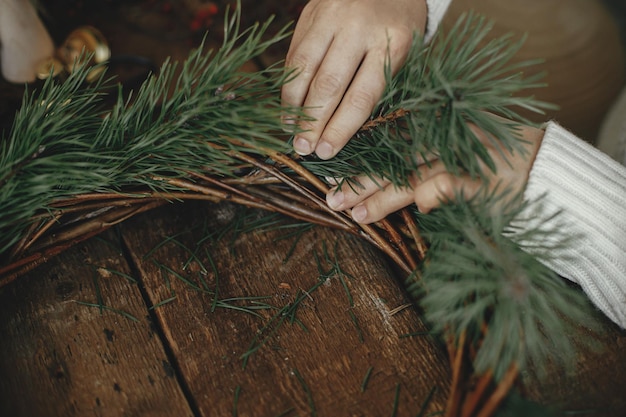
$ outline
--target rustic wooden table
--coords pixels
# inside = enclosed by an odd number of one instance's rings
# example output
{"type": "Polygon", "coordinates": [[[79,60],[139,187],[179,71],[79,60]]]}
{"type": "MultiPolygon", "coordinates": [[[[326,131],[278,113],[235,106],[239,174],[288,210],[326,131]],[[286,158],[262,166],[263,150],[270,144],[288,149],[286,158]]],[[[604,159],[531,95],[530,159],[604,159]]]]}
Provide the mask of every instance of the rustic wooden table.
{"type": "MultiPolygon", "coordinates": [[[[76,246],[0,290],[0,416],[88,416],[394,416],[437,415],[444,407],[450,378],[446,352],[430,334],[403,290],[402,280],[380,253],[356,237],[325,228],[276,228],[265,231],[239,231],[246,220],[261,214],[228,204],[188,203],[174,204],[137,216],[97,237],[76,246]]],[[[626,334],[602,318],[604,326],[595,351],[582,350],[572,372],[548,369],[542,378],[531,372],[524,374],[520,388],[528,398],[587,416],[626,416],[626,334]]],[[[89,15],[89,21],[102,29],[117,54],[141,52],[157,63],[165,57],[185,58],[191,45],[187,39],[164,39],[119,23],[114,14],[89,15]]],[[[589,338],[587,329],[580,329],[575,338],[589,338]]]]}

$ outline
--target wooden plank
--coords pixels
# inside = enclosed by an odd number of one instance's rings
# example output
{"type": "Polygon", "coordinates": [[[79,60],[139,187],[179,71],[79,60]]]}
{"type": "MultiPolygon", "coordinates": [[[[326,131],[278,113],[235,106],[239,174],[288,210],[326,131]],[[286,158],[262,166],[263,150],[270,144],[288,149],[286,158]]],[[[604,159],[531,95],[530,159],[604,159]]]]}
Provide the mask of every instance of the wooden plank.
{"type": "Polygon", "coordinates": [[[577,328],[572,336],[577,345],[578,351],[574,361],[566,367],[551,366],[547,369],[535,369],[523,376],[524,392],[527,397],[540,403],[547,404],[558,409],[593,417],[626,417],[626,398],[623,394],[626,383],[626,331],[613,324],[600,312],[595,311],[599,324],[599,329],[593,330],[582,327],[577,328]]]}
{"type": "MultiPolygon", "coordinates": [[[[234,218],[233,210],[206,207],[206,211],[188,204],[178,209],[170,206],[156,216],[144,216],[125,233],[153,303],[168,299],[175,293],[177,300],[158,309],[157,314],[180,362],[177,366],[197,401],[202,415],[210,415],[212,409],[232,412],[238,392],[237,408],[241,415],[276,415],[293,408],[293,414],[306,414],[310,407],[303,381],[310,391],[316,411],[353,415],[388,415],[396,388],[400,386],[400,416],[408,409],[413,411],[428,394],[428,383],[445,393],[447,378],[445,360],[429,339],[401,339],[400,335],[424,329],[415,311],[409,308],[392,317],[388,311],[407,300],[379,255],[354,238],[319,228],[305,235],[288,261],[282,262],[291,245],[291,240],[275,241],[281,232],[248,235],[239,239],[232,245],[204,240],[204,247],[196,244],[234,218]],[[308,333],[295,326],[282,326],[251,359],[245,370],[240,369],[241,355],[246,352],[254,335],[269,319],[268,314],[261,320],[233,311],[213,309],[216,281],[203,248],[208,250],[217,267],[219,297],[269,295],[269,302],[279,307],[293,301],[297,291],[311,289],[320,273],[312,254],[321,255],[324,241],[331,259],[335,259],[331,251],[336,240],[338,265],[356,278],[345,280],[355,304],[351,306],[338,277],[307,295],[296,315],[308,329],[308,333]],[[208,272],[202,276],[209,290],[203,294],[169,273],[164,274],[163,266],[169,266],[183,277],[201,286],[197,273],[204,267],[208,272]],[[152,248],[185,229],[190,230],[145,257],[152,248]],[[366,392],[360,392],[360,383],[371,366],[373,370],[366,392]],[[200,259],[183,267],[191,256],[182,246],[193,249],[200,259]],[[354,314],[364,340],[360,341],[350,313],[354,314]]],[[[626,404],[621,392],[626,376],[626,334],[598,313],[598,319],[605,324],[597,336],[581,327],[573,338],[581,342],[597,337],[595,349],[581,349],[573,368],[532,369],[523,375],[521,389],[528,398],[561,410],[576,412],[587,411],[591,416],[618,417],[625,415],[626,404]]],[[[440,409],[445,398],[435,398],[430,411],[440,409]]]]}
{"type": "Polygon", "coordinates": [[[124,278],[131,273],[120,249],[101,239],[93,239],[55,258],[43,267],[0,290],[0,415],[15,417],[50,416],[193,416],[192,411],[172,371],[166,351],[154,331],[138,286],[124,278]],[[88,306],[81,303],[105,304],[107,310],[88,306]]]}
{"type": "MultiPolygon", "coordinates": [[[[338,276],[306,297],[296,316],[308,327],[309,333],[294,325],[286,325],[252,358],[246,370],[241,370],[240,354],[247,349],[255,331],[268,321],[268,314],[261,320],[238,312],[212,308],[214,298],[180,285],[169,277],[179,299],[156,309],[159,319],[152,328],[136,287],[110,271],[129,273],[117,250],[94,240],[60,257],[1,291],[0,321],[0,415],[82,415],[86,409],[97,415],[123,415],[130,410],[144,410],[144,415],[167,415],[181,395],[172,378],[180,370],[204,416],[217,409],[230,413],[235,404],[235,392],[239,391],[238,415],[260,415],[266,406],[270,416],[294,408],[292,415],[310,410],[308,391],[320,416],[324,407],[369,415],[389,415],[396,389],[400,385],[400,416],[404,402],[413,401],[412,412],[428,393],[410,386],[412,372],[427,386],[440,378],[441,357],[428,364],[410,348],[398,335],[417,329],[404,317],[404,328],[397,328],[401,315],[414,314],[409,309],[390,317],[389,308],[403,303],[403,298],[391,290],[398,285],[372,276],[372,271],[386,268],[379,257],[348,237],[340,236],[337,255],[341,266],[356,278],[345,280],[355,302],[351,308],[338,276]],[[92,278],[97,275],[105,305],[119,308],[143,320],[141,327],[113,312],[76,305],[72,300],[97,301],[92,278]],[[170,362],[162,349],[154,349],[154,330],[164,320],[175,328],[165,327],[178,359],[170,362]],[[370,366],[373,371],[364,393],[359,389],[370,366]],[[353,311],[365,343],[360,343],[358,330],[348,312],[353,311]],[[298,347],[305,344],[316,351],[310,353],[298,347]],[[356,260],[371,259],[373,266],[356,260]],[[157,374],[156,387],[148,384],[157,374]],[[346,263],[346,254],[354,256],[346,263]]],[[[274,236],[255,235],[235,242],[235,256],[229,255],[229,246],[216,258],[221,296],[270,294],[272,303],[280,307],[293,300],[298,288],[308,289],[320,272],[316,268],[293,266],[299,263],[310,263],[312,250],[322,253],[320,241],[326,240],[330,249],[334,235],[320,229],[300,242],[301,249],[284,265],[281,260],[292,242],[273,242],[274,236]]],[[[626,406],[621,391],[626,373],[626,333],[607,323],[596,351],[582,351],[576,368],[569,374],[549,369],[544,379],[525,374],[525,392],[531,398],[572,411],[587,410],[591,416],[623,416],[626,406]]],[[[233,218],[230,210],[191,210],[188,205],[145,215],[127,234],[145,238],[160,234],[161,239],[192,227],[193,234],[177,241],[194,244],[209,228],[233,218]],[[210,215],[216,219],[203,223],[210,215]]],[[[176,255],[170,246],[139,261],[143,265],[183,265],[190,256],[184,250],[176,255]]],[[[149,289],[151,302],[169,295],[171,291],[159,284],[149,289]]],[[[204,279],[214,288],[215,276],[208,273],[204,279]]],[[[191,264],[188,275],[200,271],[197,264],[191,264]]],[[[592,336],[580,328],[579,339],[592,336]]],[[[432,412],[444,399],[435,398],[432,412]]],[[[144,258],[138,251],[134,259],[144,258]]]]}
{"type": "MultiPolygon", "coordinates": [[[[233,246],[208,241],[199,247],[198,257],[208,272],[204,274],[198,261],[185,266],[189,253],[176,244],[180,241],[192,249],[213,228],[215,232],[234,216],[232,208],[187,205],[151,213],[124,226],[126,242],[130,247],[150,304],[165,303],[151,313],[147,310],[140,289],[106,270],[130,272],[118,250],[93,240],[53,261],[0,292],[0,415],[149,415],[315,415],[415,416],[433,387],[438,388],[426,414],[443,408],[448,372],[445,359],[431,338],[400,338],[404,334],[425,330],[414,310],[408,308],[392,316],[391,311],[407,301],[383,259],[375,251],[353,238],[322,229],[307,233],[288,262],[282,262],[293,240],[274,241],[282,232],[250,235],[235,241],[233,246]],[[275,311],[257,310],[261,317],[217,307],[212,293],[218,287],[218,298],[267,295],[263,302],[281,308],[303,296],[295,315],[307,330],[294,323],[280,326],[242,369],[241,356],[275,311]],[[320,275],[312,253],[323,254],[323,241],[332,260],[336,240],[338,265],[355,278],[344,279],[355,305],[351,305],[338,274],[312,292],[320,275]],[[75,304],[74,300],[97,301],[92,278],[97,277],[105,303],[133,315],[141,320],[137,324],[117,313],[75,304]],[[210,291],[197,291],[163,268],[168,267],[202,288],[201,275],[210,291]],[[147,252],[158,243],[188,229],[192,229],[146,257],[147,252]],[[216,262],[217,274],[213,273],[205,247],[216,262]],[[178,374],[191,402],[187,401],[177,379],[178,374]],[[86,261],[105,268],[94,271],[86,261]],[[394,414],[394,404],[399,386],[398,407],[394,414]],[[370,368],[368,383],[361,389],[370,368]],[[153,324],[147,315],[157,318],[153,324]]],[[[544,379],[524,374],[525,392],[531,398],[569,410],[590,410],[587,416],[626,416],[626,400],[621,394],[626,378],[626,334],[607,323],[596,352],[582,352],[572,374],[550,369],[544,379]]],[[[133,31],[110,16],[101,16],[95,25],[105,31],[116,55],[141,53],[158,63],[166,55],[181,59],[187,56],[189,45],[133,31]]],[[[275,48],[261,59],[267,64],[283,57],[275,48]]],[[[582,328],[577,338],[591,337],[582,328]]],[[[324,271],[332,267],[322,259],[324,271]]]]}
{"type": "Polygon", "coordinates": [[[428,336],[402,337],[408,334],[427,330],[411,307],[392,315],[392,310],[407,303],[407,298],[379,254],[356,238],[319,227],[304,233],[290,258],[285,260],[294,239],[279,239],[287,230],[246,234],[229,243],[228,239],[216,241],[209,238],[231,221],[240,219],[239,211],[227,205],[214,206],[186,203],[180,207],[166,207],[157,214],[142,216],[124,225],[123,236],[134,258],[152,304],[174,299],[154,310],[178,361],[175,365],[192,393],[202,416],[238,414],[243,416],[322,415],[412,416],[416,414],[435,387],[436,391],[427,409],[430,413],[444,407],[448,382],[447,362],[443,353],[428,336]],[[274,306],[275,310],[257,310],[261,317],[217,306],[216,299],[265,296],[259,301],[274,306]],[[294,315],[296,322],[289,324],[290,313],[277,316],[287,320],[281,325],[260,331],[271,322],[271,317],[299,297],[301,301],[294,315]],[[242,358],[257,336],[264,344],[250,357],[244,370],[242,358]],[[328,273],[322,285],[319,278],[328,273]]]}

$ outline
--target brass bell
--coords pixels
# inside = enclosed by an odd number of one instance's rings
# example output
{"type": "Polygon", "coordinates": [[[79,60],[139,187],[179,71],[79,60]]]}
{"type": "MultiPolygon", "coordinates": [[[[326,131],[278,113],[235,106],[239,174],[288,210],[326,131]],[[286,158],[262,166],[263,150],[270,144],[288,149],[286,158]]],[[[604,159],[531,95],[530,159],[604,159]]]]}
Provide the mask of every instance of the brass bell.
{"type": "MultiPolygon", "coordinates": [[[[106,40],[100,31],[94,27],[90,26],[82,26],[72,31],[67,37],[61,46],[57,49],[55,57],[47,60],[40,65],[38,73],[38,78],[43,79],[48,78],[50,75],[55,76],[59,74],[64,70],[68,73],[72,73],[75,68],[85,66],[91,67],[108,61],[111,55],[110,49],[106,40]]],[[[104,67],[101,66],[96,69],[91,69],[87,76],[87,80],[91,81],[95,79],[104,71],[104,67]]]]}

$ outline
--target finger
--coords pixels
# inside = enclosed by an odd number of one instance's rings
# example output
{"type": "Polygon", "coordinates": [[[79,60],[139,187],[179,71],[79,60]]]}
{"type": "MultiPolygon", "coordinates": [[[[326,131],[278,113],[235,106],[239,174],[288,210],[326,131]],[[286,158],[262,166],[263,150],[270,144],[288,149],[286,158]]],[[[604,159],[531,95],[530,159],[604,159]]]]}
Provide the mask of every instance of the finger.
{"type": "Polygon", "coordinates": [[[322,159],[329,159],[335,156],[339,151],[359,129],[369,117],[374,107],[380,98],[385,88],[384,63],[386,56],[382,53],[372,53],[366,55],[356,75],[350,84],[337,109],[321,134],[320,140],[315,150],[317,155],[322,159]]]}
{"type": "MultiPolygon", "coordinates": [[[[331,209],[340,211],[352,208],[374,194],[381,191],[387,187],[392,181],[374,176],[374,177],[363,175],[349,181],[343,181],[340,187],[336,187],[330,190],[326,197],[327,203],[331,209]]],[[[436,154],[428,154],[427,156],[430,167],[427,166],[421,156],[416,156],[416,159],[421,162],[422,171],[420,175],[423,177],[429,177],[436,173],[445,171],[444,165],[439,161],[435,160],[436,154]]],[[[332,185],[338,185],[337,179],[326,177],[327,182],[332,185]]],[[[410,180],[412,187],[417,180],[411,177],[410,180]]]]}
{"type": "Polygon", "coordinates": [[[389,183],[389,181],[371,178],[364,176],[356,179],[350,182],[344,181],[341,187],[330,190],[326,196],[327,203],[330,208],[334,210],[345,210],[353,207],[375,193],[384,189],[389,183]]]}
{"type": "Polygon", "coordinates": [[[287,71],[294,71],[294,76],[281,88],[281,98],[283,106],[294,106],[299,107],[303,105],[312,80],[323,60],[332,42],[332,34],[316,31],[310,31],[300,37],[294,36],[287,55],[285,65],[287,71]]]}
{"type": "Polygon", "coordinates": [[[414,201],[419,211],[423,213],[427,213],[434,208],[439,206],[441,199],[437,186],[433,181],[434,178],[441,176],[443,177],[435,181],[442,182],[438,186],[445,189],[445,181],[449,180],[448,176],[453,177],[447,170],[444,163],[440,160],[434,160],[419,166],[417,174],[412,179],[412,183],[414,191],[414,201]]]}
{"type": "Polygon", "coordinates": [[[454,201],[459,195],[463,195],[464,199],[469,199],[476,195],[483,183],[479,180],[470,178],[469,176],[456,176],[446,171],[447,172],[440,172],[419,183],[414,189],[413,196],[418,210],[422,213],[428,213],[433,209],[439,207],[441,204],[454,201]]]}
{"type": "Polygon", "coordinates": [[[308,154],[315,150],[320,136],[330,118],[336,109],[353,78],[364,56],[364,49],[351,46],[347,42],[335,39],[326,54],[322,63],[311,81],[304,103],[305,114],[313,120],[301,123],[301,128],[306,131],[294,138],[294,149],[301,154],[308,154]]]}
{"type": "Polygon", "coordinates": [[[414,202],[414,194],[412,188],[402,187],[396,187],[390,184],[381,191],[375,193],[361,203],[355,206],[352,210],[352,218],[359,223],[366,224],[378,221],[384,218],[388,215],[409,205],[414,202]]]}

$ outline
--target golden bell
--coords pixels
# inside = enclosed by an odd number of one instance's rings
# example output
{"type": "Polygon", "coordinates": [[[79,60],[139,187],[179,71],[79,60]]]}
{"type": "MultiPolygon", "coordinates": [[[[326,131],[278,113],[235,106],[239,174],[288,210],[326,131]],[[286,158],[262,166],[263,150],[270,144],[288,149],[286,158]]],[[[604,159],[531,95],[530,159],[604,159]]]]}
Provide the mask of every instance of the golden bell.
{"type": "MultiPolygon", "coordinates": [[[[91,26],[82,26],[71,32],[57,51],[57,57],[64,65],[66,70],[70,73],[78,66],[86,65],[91,66],[105,62],[110,58],[111,54],[110,49],[106,40],[100,31],[91,26]]],[[[99,69],[90,71],[87,80],[94,80],[105,68],[101,67],[99,69]]]]}

